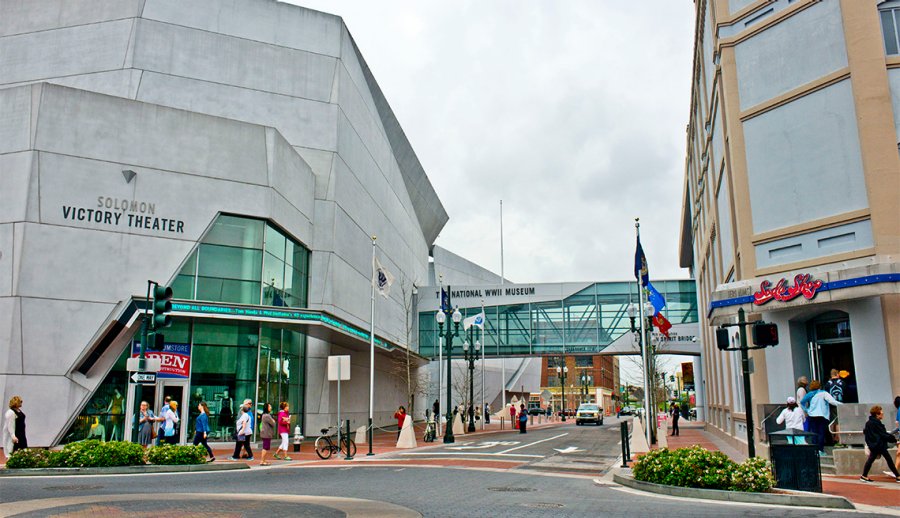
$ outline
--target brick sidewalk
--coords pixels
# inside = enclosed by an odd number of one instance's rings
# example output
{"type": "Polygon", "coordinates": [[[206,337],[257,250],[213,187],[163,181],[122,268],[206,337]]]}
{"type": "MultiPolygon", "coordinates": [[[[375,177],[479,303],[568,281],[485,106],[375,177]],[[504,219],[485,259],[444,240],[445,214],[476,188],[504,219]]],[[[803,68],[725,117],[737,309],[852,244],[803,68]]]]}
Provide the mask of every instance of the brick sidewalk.
{"type": "MultiPolygon", "coordinates": [[[[858,476],[845,476],[823,475],[823,492],[827,494],[845,497],[852,502],[866,505],[881,506],[888,506],[895,509],[900,509],[900,484],[893,481],[893,477],[884,476],[881,472],[885,467],[880,460],[869,475],[875,483],[865,483],[858,480],[858,476]]],[[[746,459],[746,455],[733,448],[703,429],[703,422],[688,422],[679,424],[679,437],[667,436],[668,445],[670,449],[699,445],[709,450],[725,452],[732,460],[740,462],[746,459]]]]}

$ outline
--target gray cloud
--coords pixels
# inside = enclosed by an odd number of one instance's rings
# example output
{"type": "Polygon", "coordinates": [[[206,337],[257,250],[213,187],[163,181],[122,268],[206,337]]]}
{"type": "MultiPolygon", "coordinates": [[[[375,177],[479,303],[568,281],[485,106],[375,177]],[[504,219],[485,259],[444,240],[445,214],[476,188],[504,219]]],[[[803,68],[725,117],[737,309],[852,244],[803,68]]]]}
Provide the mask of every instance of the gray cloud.
{"type": "Polygon", "coordinates": [[[404,128],[451,218],[437,243],[488,268],[499,271],[499,200],[504,199],[506,275],[516,282],[630,279],[634,248],[633,217],[641,217],[642,239],[654,278],[687,276],[676,264],[686,126],[689,104],[694,5],[687,1],[658,0],[618,2],[593,0],[556,2],[503,0],[487,2],[335,1],[313,0],[294,2],[343,17],[404,128]]]}

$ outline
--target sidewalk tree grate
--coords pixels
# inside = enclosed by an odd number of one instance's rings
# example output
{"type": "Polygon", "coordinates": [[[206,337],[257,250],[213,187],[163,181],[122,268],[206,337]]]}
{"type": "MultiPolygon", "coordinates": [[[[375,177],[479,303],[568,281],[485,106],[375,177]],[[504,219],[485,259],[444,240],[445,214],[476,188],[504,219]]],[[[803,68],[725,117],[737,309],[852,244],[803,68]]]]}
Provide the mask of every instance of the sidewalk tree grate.
{"type": "Polygon", "coordinates": [[[542,509],[556,509],[564,507],[564,504],[556,503],[537,502],[535,503],[528,503],[522,504],[524,507],[542,509]]]}
{"type": "Polygon", "coordinates": [[[521,487],[489,487],[488,490],[498,492],[533,492],[538,490],[533,488],[521,487]]]}

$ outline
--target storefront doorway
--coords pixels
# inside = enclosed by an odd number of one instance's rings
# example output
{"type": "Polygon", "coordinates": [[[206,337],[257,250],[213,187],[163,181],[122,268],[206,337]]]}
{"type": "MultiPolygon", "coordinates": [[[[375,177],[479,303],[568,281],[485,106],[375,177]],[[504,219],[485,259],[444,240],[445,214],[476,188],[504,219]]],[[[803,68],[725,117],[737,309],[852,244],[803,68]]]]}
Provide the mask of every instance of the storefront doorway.
{"type": "MultiPolygon", "coordinates": [[[[160,414],[166,397],[177,402],[178,406],[179,423],[176,429],[176,433],[179,438],[179,443],[184,443],[187,437],[188,425],[188,404],[187,395],[188,381],[175,379],[159,379],[155,385],[143,385],[141,392],[141,401],[147,401],[156,416],[160,414]]],[[[132,417],[135,408],[137,384],[128,383],[127,412],[129,416],[129,422],[134,422],[132,417]]],[[[133,441],[137,439],[137,428],[129,427],[125,440],[133,441]]]]}
{"type": "Polygon", "coordinates": [[[822,315],[808,322],[809,353],[812,379],[818,379],[824,384],[830,377],[833,369],[838,371],[843,381],[842,401],[848,403],[858,403],[857,376],[854,362],[850,323],[848,314],[841,311],[834,311],[822,315]]]}

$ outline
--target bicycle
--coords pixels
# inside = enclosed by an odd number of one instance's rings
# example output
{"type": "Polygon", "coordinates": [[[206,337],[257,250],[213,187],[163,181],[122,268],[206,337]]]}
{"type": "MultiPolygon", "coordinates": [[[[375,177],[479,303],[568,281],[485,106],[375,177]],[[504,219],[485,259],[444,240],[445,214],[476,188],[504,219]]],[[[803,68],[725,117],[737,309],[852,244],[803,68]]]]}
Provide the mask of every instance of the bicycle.
{"type": "Polygon", "coordinates": [[[424,442],[434,442],[436,435],[436,426],[434,420],[429,420],[426,425],[426,427],[423,438],[424,442]]]}
{"type": "Polygon", "coordinates": [[[321,436],[315,440],[315,450],[320,459],[327,460],[335,453],[339,452],[347,456],[352,457],[356,455],[357,449],[355,442],[347,436],[341,436],[340,441],[340,445],[335,444],[332,438],[339,434],[330,434],[331,428],[325,428],[321,429],[321,436]]]}

